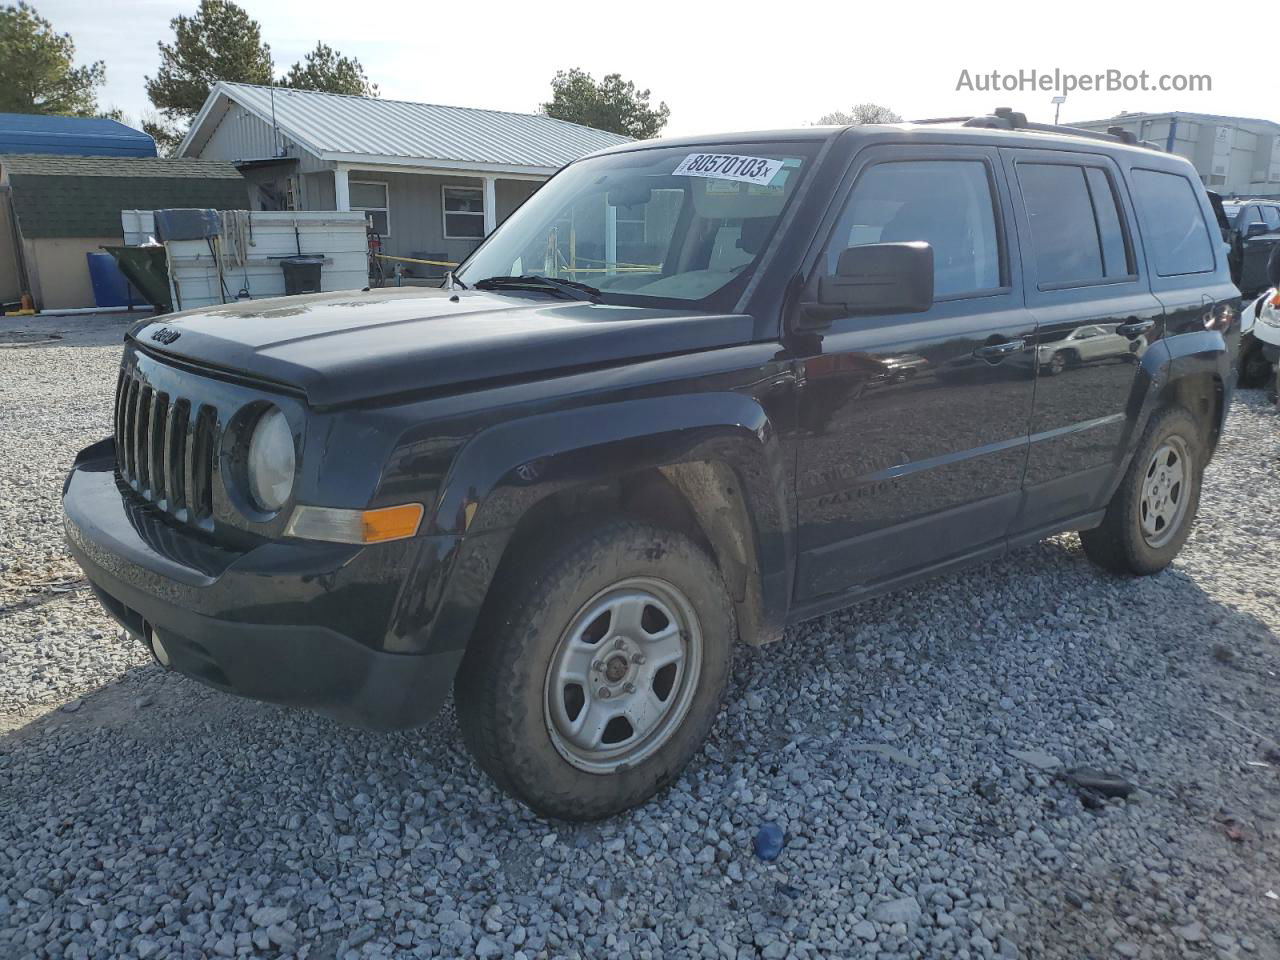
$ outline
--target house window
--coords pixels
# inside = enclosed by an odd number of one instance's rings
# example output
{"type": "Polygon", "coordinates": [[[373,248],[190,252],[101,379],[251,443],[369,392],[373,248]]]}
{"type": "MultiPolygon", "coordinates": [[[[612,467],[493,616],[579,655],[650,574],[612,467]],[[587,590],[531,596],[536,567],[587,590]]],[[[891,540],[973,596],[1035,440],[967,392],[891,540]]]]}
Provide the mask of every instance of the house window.
{"type": "Polygon", "coordinates": [[[483,190],[478,187],[468,187],[444,185],[442,189],[443,226],[445,239],[481,239],[485,236],[484,225],[484,207],[483,190]]]}
{"type": "Polygon", "coordinates": [[[363,181],[352,180],[349,184],[350,209],[364,212],[372,232],[384,237],[390,236],[389,211],[389,195],[388,186],[385,182],[363,181]]]}

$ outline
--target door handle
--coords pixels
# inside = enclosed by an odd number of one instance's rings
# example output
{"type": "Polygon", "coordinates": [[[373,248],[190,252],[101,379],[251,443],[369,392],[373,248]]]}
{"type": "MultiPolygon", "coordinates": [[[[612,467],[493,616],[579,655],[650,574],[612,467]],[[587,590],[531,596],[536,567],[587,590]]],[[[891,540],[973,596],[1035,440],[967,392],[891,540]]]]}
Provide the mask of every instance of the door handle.
{"type": "Polygon", "coordinates": [[[1135,339],[1152,328],[1155,324],[1154,319],[1147,319],[1141,320],[1133,319],[1119,325],[1115,328],[1117,333],[1130,339],[1135,339]]]}
{"type": "Polygon", "coordinates": [[[975,357],[993,362],[1020,351],[1025,347],[1025,339],[1013,339],[984,345],[974,350],[975,357]]]}

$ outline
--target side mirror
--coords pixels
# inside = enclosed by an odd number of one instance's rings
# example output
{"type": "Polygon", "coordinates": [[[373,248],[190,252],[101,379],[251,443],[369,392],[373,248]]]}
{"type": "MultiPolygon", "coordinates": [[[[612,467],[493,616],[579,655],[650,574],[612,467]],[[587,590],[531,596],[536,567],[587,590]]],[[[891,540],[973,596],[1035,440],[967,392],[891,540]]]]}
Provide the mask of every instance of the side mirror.
{"type": "Polygon", "coordinates": [[[840,253],[835,275],[824,275],[819,278],[817,302],[805,304],[805,312],[814,322],[805,326],[820,326],[839,316],[924,312],[934,303],[934,259],[932,247],[928,243],[917,241],[851,246],[840,253]]]}
{"type": "Polygon", "coordinates": [[[1265,222],[1259,221],[1249,222],[1246,228],[1245,237],[1247,239],[1270,232],[1270,229],[1265,222]]]}

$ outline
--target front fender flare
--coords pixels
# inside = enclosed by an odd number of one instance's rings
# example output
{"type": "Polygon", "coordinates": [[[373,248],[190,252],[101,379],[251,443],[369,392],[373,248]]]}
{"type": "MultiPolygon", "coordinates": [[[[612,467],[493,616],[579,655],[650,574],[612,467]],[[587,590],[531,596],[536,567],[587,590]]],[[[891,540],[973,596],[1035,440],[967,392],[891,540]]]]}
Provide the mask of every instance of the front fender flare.
{"type": "Polygon", "coordinates": [[[697,393],[627,401],[536,415],[495,425],[472,437],[455,458],[436,503],[429,533],[462,537],[430,645],[432,649],[454,648],[466,643],[512,532],[528,510],[551,494],[650,468],[659,469],[689,496],[692,473],[678,465],[709,463],[738,482],[720,485],[728,501],[741,504],[736,512],[750,527],[735,532],[751,549],[745,565],[756,579],[739,599],[759,609],[747,610],[750,630],[770,638],[782,631],[791,575],[794,511],[791,464],[764,409],[749,395],[730,393],[697,393]]]}

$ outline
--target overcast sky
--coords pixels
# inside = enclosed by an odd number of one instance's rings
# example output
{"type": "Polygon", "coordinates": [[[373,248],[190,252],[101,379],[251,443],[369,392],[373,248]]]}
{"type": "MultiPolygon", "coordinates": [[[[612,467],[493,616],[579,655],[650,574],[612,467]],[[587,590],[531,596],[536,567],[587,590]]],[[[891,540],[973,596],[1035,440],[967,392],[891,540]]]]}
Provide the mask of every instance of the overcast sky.
{"type": "MultiPolygon", "coordinates": [[[[1138,74],[1210,74],[1212,92],[1074,92],[1062,108],[1063,122],[1108,117],[1120,111],[1182,110],[1279,119],[1274,80],[1263,53],[1251,58],[1184,14],[1124,0],[1060,4],[884,2],[767,3],[648,0],[640,3],[507,2],[503,0],[442,4],[390,0],[358,4],[328,0],[251,0],[243,5],[261,24],[280,75],[319,40],[359,58],[384,97],[462,106],[533,112],[547,96],[554,71],[578,66],[598,76],[617,71],[672,107],[668,135],[802,125],[862,100],[885,104],[908,119],[987,112],[998,104],[1025,111],[1032,120],[1052,120],[1051,92],[957,92],[961,72],[1040,70],[1091,74],[1112,69],[1138,74]]],[[[147,105],[143,82],[158,67],[157,41],[171,39],[170,18],[196,9],[196,1],[122,0],[112,4],[67,0],[32,0],[37,11],[74,37],[80,61],[105,60],[108,80],[100,101],[121,108],[135,124],[147,105]]]]}

